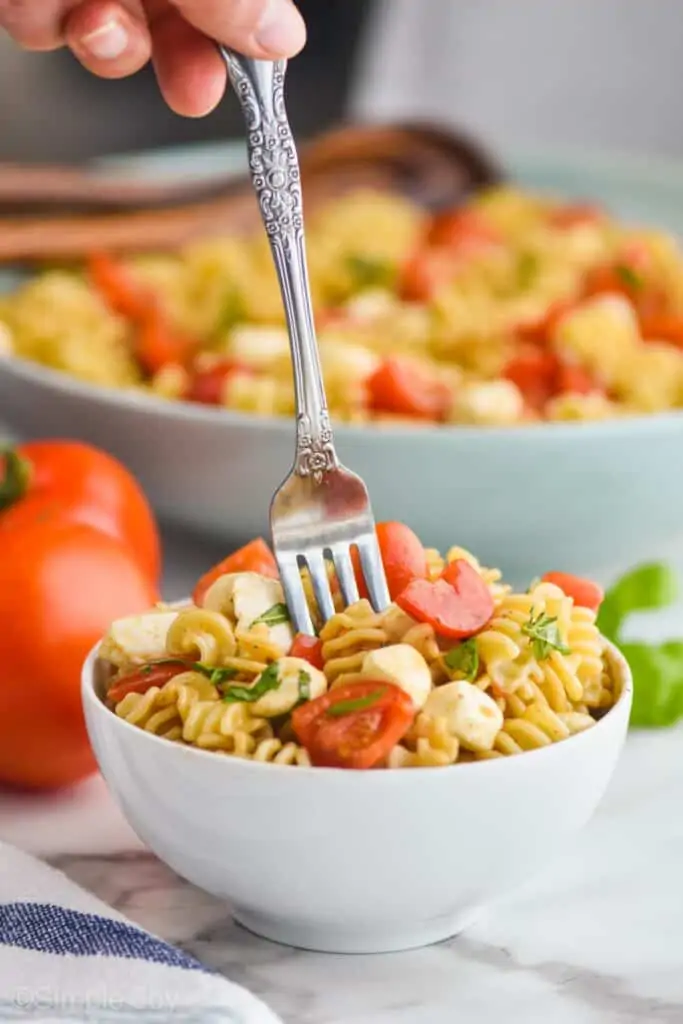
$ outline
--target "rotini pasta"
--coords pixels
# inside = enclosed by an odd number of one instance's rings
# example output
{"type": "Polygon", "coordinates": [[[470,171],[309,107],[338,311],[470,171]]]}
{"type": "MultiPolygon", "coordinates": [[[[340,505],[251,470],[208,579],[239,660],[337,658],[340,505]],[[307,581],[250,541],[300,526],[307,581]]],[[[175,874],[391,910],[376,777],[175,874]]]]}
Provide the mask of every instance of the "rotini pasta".
{"type": "Polygon", "coordinates": [[[361,600],[356,604],[333,616],[320,632],[324,665],[324,671],[330,685],[339,685],[349,677],[357,676],[361,672],[366,653],[387,644],[387,633],[383,625],[383,616],[374,612],[368,600],[361,600]]]}
{"type": "MultiPolygon", "coordinates": [[[[661,412],[683,406],[683,254],[677,240],[665,232],[629,229],[600,210],[572,206],[506,187],[478,194],[463,211],[438,216],[427,224],[424,212],[402,197],[363,190],[335,199],[311,217],[308,233],[310,280],[318,314],[321,357],[331,415],[338,420],[381,425],[438,423],[504,427],[547,420],[598,421],[625,415],[661,412]],[[422,374],[434,387],[433,403],[415,402],[404,378],[422,374]]],[[[97,256],[84,270],[46,270],[0,303],[1,350],[65,372],[96,385],[136,390],[168,399],[204,402],[259,416],[293,416],[294,395],[282,304],[267,242],[261,233],[196,242],[176,254],[136,256],[118,262],[97,256]],[[136,325],[121,315],[104,283],[118,276],[155,299],[166,320],[168,361],[152,371],[140,354],[136,325]],[[185,360],[184,337],[196,340],[191,360],[185,360]]]]}
{"type": "MultiPolygon", "coordinates": [[[[424,551],[413,534],[411,577],[398,561],[390,560],[390,582],[402,579],[393,604],[378,613],[365,598],[335,613],[314,638],[293,635],[279,582],[244,570],[246,548],[235,556],[236,571],[231,573],[229,558],[200,590],[202,606],[165,607],[143,616],[115,622],[101,648],[102,666],[107,669],[106,703],[128,724],[178,743],[229,756],[290,767],[403,768],[442,767],[523,753],[561,742],[593,726],[619,697],[595,620],[602,593],[592,582],[552,572],[523,593],[512,592],[496,569],[488,569],[463,548],[452,548],[445,558],[435,551],[424,551]],[[155,648],[158,655],[141,663],[139,653],[155,648]]],[[[403,544],[407,528],[398,527],[403,544]]]]}

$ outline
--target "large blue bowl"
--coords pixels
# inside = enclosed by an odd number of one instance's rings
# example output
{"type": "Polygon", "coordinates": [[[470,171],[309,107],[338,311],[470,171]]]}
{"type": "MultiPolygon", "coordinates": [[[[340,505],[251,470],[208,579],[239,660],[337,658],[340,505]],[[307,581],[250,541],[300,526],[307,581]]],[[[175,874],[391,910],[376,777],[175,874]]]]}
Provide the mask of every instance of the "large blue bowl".
{"type": "MultiPolygon", "coordinates": [[[[679,479],[683,434],[683,412],[594,424],[551,424],[522,428],[376,429],[342,426],[336,432],[341,459],[367,479],[378,519],[394,518],[409,522],[428,543],[444,548],[456,543],[472,549],[488,563],[499,565],[517,583],[551,567],[605,577],[639,560],[683,555],[683,477],[679,479]]],[[[23,361],[0,358],[0,417],[19,437],[73,436],[95,443],[122,459],[139,477],[162,517],[235,545],[267,530],[269,498],[292,462],[293,423],[94,388],[23,361]]],[[[521,182],[572,196],[597,198],[623,217],[664,225],[683,235],[683,168],[636,160],[554,155],[510,160],[521,182]]],[[[137,161],[146,170],[187,173],[187,152],[137,161]]],[[[224,166],[233,153],[216,150],[191,156],[194,167],[224,166]]]]}

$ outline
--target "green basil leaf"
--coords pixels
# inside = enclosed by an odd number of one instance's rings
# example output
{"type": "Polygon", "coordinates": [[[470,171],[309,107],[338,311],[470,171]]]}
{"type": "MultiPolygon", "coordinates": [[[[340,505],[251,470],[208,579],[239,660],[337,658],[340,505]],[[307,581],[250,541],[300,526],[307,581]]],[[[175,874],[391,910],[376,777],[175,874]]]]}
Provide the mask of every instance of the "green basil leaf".
{"type": "Polygon", "coordinates": [[[625,287],[633,291],[639,291],[643,286],[644,282],[642,277],[635,268],[628,264],[616,264],[614,267],[614,272],[625,287]]]}
{"type": "Polygon", "coordinates": [[[249,686],[235,685],[224,689],[222,700],[228,703],[242,702],[253,703],[270,691],[278,689],[280,685],[277,662],[273,662],[263,672],[256,682],[249,686]]]}
{"type": "Polygon", "coordinates": [[[299,674],[298,685],[300,703],[305,703],[311,700],[311,691],[310,687],[311,681],[311,677],[309,673],[303,670],[301,670],[299,674]]]}
{"type": "Polygon", "coordinates": [[[326,714],[331,717],[342,717],[346,715],[372,707],[385,695],[386,689],[380,689],[364,697],[344,701],[340,701],[332,705],[327,709],[326,714]]]}
{"type": "Polygon", "coordinates": [[[638,727],[665,727],[673,725],[683,717],[683,641],[672,641],[656,646],[640,643],[625,643],[621,645],[621,650],[629,664],[633,675],[634,689],[631,724],[638,727]]]}
{"type": "Polygon", "coordinates": [[[444,662],[448,668],[455,672],[461,673],[467,681],[474,682],[478,674],[480,659],[475,638],[469,638],[451,649],[444,655],[444,662]]]}
{"type": "Polygon", "coordinates": [[[290,616],[286,604],[279,603],[274,605],[252,622],[252,625],[263,624],[270,626],[275,626],[284,623],[290,623],[290,616]]]}
{"type": "Polygon", "coordinates": [[[540,262],[537,254],[529,251],[522,253],[518,259],[517,268],[517,282],[519,290],[527,290],[531,288],[535,282],[540,269],[540,262]]]}
{"type": "Polygon", "coordinates": [[[388,287],[393,283],[394,273],[391,266],[379,260],[360,255],[349,255],[346,261],[347,268],[352,277],[355,290],[368,290],[372,288],[388,287]]]}
{"type": "Polygon", "coordinates": [[[532,609],[529,621],[522,626],[522,632],[532,640],[532,647],[535,657],[539,660],[546,660],[553,650],[566,655],[571,653],[571,649],[563,643],[556,617],[550,617],[542,613],[535,617],[532,609]]]}
{"type": "Polygon", "coordinates": [[[665,565],[654,563],[636,567],[616,582],[606,593],[600,609],[597,622],[599,628],[605,637],[613,642],[618,643],[624,623],[633,612],[660,610],[673,604],[679,596],[679,583],[675,572],[665,565]]]}
{"type": "Polygon", "coordinates": [[[226,295],[217,317],[214,333],[216,340],[222,340],[225,334],[238,324],[243,322],[248,319],[246,307],[241,295],[235,288],[231,288],[226,295]]]}

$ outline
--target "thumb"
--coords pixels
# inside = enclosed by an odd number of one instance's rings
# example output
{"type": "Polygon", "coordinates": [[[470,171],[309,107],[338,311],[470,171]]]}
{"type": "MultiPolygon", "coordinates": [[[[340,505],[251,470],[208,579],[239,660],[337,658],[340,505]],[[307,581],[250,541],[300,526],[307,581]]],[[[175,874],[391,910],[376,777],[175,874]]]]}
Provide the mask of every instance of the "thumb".
{"type": "Polygon", "coordinates": [[[207,36],[248,56],[267,59],[293,56],[301,50],[306,40],[306,28],[302,17],[292,0],[170,0],[184,18],[207,36]]]}

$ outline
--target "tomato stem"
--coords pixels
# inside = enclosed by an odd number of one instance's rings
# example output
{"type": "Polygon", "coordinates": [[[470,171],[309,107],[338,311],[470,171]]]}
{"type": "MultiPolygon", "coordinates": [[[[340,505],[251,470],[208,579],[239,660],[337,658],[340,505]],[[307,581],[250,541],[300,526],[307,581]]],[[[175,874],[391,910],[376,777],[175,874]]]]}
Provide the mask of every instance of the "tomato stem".
{"type": "Polygon", "coordinates": [[[0,475],[0,512],[8,508],[24,497],[28,490],[32,475],[32,465],[30,461],[19,454],[15,448],[11,447],[0,448],[0,460],[4,460],[4,475],[0,475]]]}

